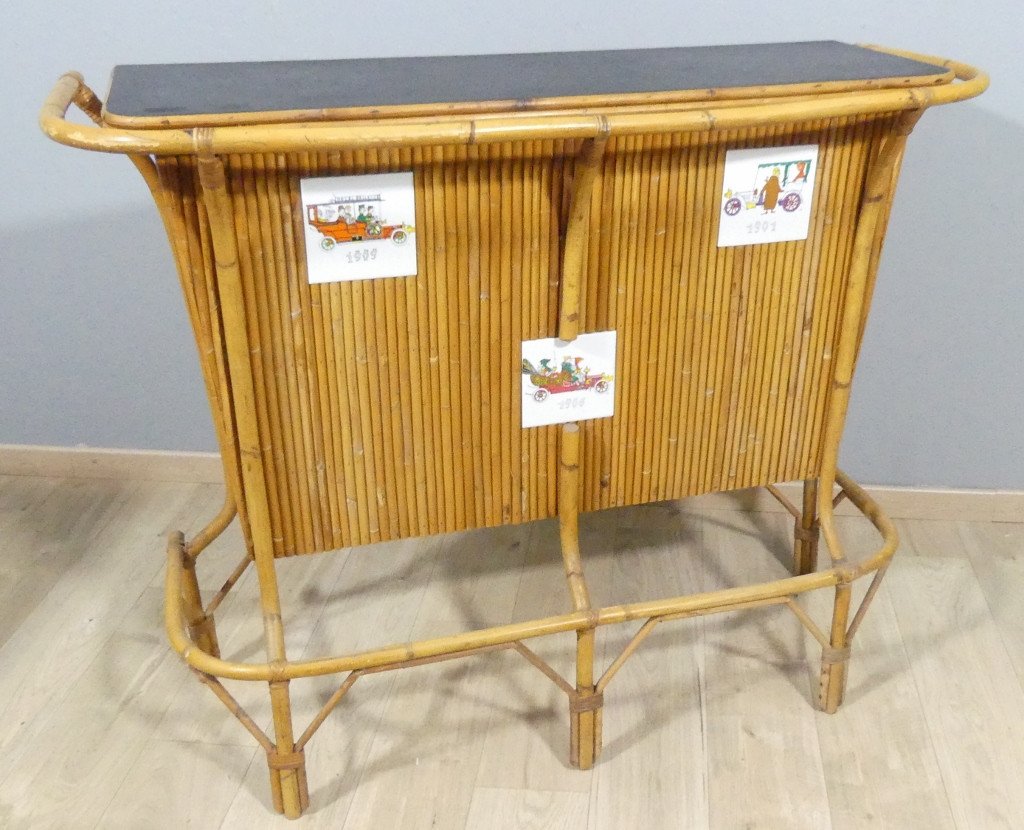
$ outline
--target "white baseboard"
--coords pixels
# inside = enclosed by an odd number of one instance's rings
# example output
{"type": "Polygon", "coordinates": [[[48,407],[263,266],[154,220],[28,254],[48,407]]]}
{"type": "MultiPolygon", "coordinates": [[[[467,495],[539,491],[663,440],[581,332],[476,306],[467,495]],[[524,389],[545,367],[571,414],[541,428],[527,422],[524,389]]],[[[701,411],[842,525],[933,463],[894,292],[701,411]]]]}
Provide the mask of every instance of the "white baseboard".
{"type": "Polygon", "coordinates": [[[17,445],[0,445],[0,475],[164,481],[176,481],[192,483],[223,483],[223,473],[219,454],[163,451],[17,445]]]}
{"type": "MultiPolygon", "coordinates": [[[[1009,491],[966,489],[944,489],[920,487],[902,487],[879,485],[863,485],[891,519],[948,520],[991,522],[1024,522],[1024,491],[1009,491]]],[[[786,509],[762,487],[745,490],[699,496],[694,499],[695,507],[701,510],[740,510],[766,512],[782,512],[786,509]]],[[[793,503],[799,507],[802,500],[802,489],[799,483],[779,484],[779,490],[793,503]]],[[[846,499],[836,508],[836,516],[859,515],[859,511],[846,499]]]]}
{"type": "MultiPolygon", "coordinates": [[[[0,475],[169,481],[193,483],[221,483],[223,476],[219,453],[203,453],[11,445],[0,445],[0,475]]],[[[904,487],[867,484],[866,488],[891,518],[1004,522],[1024,522],[1024,491],[1009,491],[904,487]]],[[[766,491],[760,488],[695,497],[693,506],[702,510],[737,510],[775,512],[785,509],[766,491]]],[[[782,484],[779,489],[798,506],[801,499],[799,484],[782,484]]],[[[837,515],[855,515],[857,510],[846,501],[837,510],[837,515]]]]}

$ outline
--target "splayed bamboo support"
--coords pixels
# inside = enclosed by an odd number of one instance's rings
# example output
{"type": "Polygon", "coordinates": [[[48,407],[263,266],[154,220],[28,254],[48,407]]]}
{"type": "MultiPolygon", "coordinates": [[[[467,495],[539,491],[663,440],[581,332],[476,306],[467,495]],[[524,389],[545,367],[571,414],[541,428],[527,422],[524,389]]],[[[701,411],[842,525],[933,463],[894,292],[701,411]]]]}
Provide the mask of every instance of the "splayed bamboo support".
{"type": "Polygon", "coordinates": [[[936,65],[915,77],[616,97],[429,105],[376,112],[229,113],[207,120],[173,116],[164,124],[118,123],[75,72],[60,78],[40,112],[43,131],[66,145],[129,155],[153,194],[173,250],[224,463],[228,495],[219,514],[187,544],[180,533],[168,540],[164,622],[172,646],[266,751],[274,807],[294,819],[309,805],[304,751],[317,729],[364,675],[514,649],[568,696],[571,761],[588,769],[600,754],[603,694],[631,656],[660,623],[721,612],[786,605],[823,648],[818,705],[831,713],[842,701],[851,646],[899,540],[892,524],[869,495],[836,467],[851,385],[907,134],[926,107],[973,97],[987,86],[985,73],[956,62],[910,56],[936,65]],[[559,615],[297,662],[286,655],[275,559],[392,539],[557,517],[571,610],[559,615]],[[793,576],[766,583],[620,605],[596,604],[584,580],[579,512],[756,486],[766,486],[795,519],[793,576]],[[306,271],[302,178],[412,170],[416,206],[417,274],[403,279],[310,285],[306,271]],[[769,245],[718,248],[716,242],[727,150],[809,144],[821,149],[808,239],[769,245]],[[610,330],[617,332],[614,418],[521,430],[516,368],[521,340],[610,330]],[[251,563],[256,566],[267,658],[251,663],[221,659],[212,616],[251,563]],[[247,554],[203,609],[195,560],[232,520],[237,510],[247,554]],[[297,679],[340,673],[346,677],[297,739],[292,727],[290,684],[297,679]],[[881,546],[861,560],[849,559],[836,533],[834,509],[847,498],[881,533],[881,546]],[[223,687],[220,677],[268,683],[274,739],[270,740],[223,687]],[[524,643],[559,631],[576,633],[576,672],[571,684],[524,643]],[[595,682],[595,640],[598,627],[636,621],[641,627],[595,682]],[[834,589],[832,622],[823,629],[797,603],[801,593],[834,589]],[[870,574],[873,581],[850,622],[852,585],[870,574]],[[776,483],[802,481],[802,504],[786,500],[776,483]],[[92,124],[73,124],[64,117],[75,103],[92,124]],[[819,532],[830,556],[817,570],[819,532]]]}
{"type": "Polygon", "coordinates": [[[833,498],[832,501],[833,509],[839,506],[847,497],[845,490],[840,489],[833,498]]]}
{"type": "Polygon", "coordinates": [[[887,563],[875,571],[867,591],[861,601],[846,633],[846,637],[848,644],[852,642],[865,616],[881,585],[882,580],[888,568],[888,563],[887,563]]]}
{"type": "Polygon", "coordinates": [[[852,589],[850,583],[840,583],[836,588],[833,610],[832,623],[828,644],[822,646],[819,705],[822,710],[830,714],[835,713],[841,703],[845,693],[850,655],[850,648],[847,636],[847,623],[852,589]]]}
{"type": "Polygon", "coordinates": [[[596,691],[602,694],[612,679],[643,642],[663,619],[653,617],[645,621],[620,653],[613,661],[601,676],[596,685],[596,691]]]}
{"type": "Polygon", "coordinates": [[[801,515],[800,511],[781,491],[775,484],[768,484],[765,488],[791,515],[798,519],[801,515]]]}
{"type": "Polygon", "coordinates": [[[248,568],[252,563],[252,559],[249,555],[245,555],[236,566],[217,592],[210,600],[205,609],[206,615],[211,617],[248,568]]]}
{"type": "Polygon", "coordinates": [[[274,751],[274,744],[266,734],[255,722],[245,710],[216,677],[199,671],[193,668],[192,672],[204,685],[208,687],[230,712],[251,734],[265,751],[270,752],[274,751]]]}

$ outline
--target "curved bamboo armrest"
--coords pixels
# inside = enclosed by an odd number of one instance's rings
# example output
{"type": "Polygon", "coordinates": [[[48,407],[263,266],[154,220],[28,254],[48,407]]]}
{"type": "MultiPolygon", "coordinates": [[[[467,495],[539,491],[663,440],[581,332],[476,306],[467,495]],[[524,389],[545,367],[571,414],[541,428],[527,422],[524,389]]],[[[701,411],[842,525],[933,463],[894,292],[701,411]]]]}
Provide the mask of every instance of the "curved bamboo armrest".
{"type": "Polygon", "coordinates": [[[316,122],[227,126],[194,130],[170,129],[132,130],[103,126],[101,115],[82,103],[99,100],[78,73],[70,72],[60,77],[41,109],[40,126],[54,141],[79,148],[112,153],[173,155],[194,153],[200,135],[205,149],[215,154],[258,152],[294,152],[329,146],[335,149],[435,145],[461,145],[556,138],[592,138],[608,134],[631,135],[661,132],[713,131],[822,118],[916,110],[975,97],[988,88],[988,75],[973,66],[945,59],[870,46],[874,49],[950,68],[958,82],[929,87],[872,90],[804,96],[746,105],[716,103],[714,107],[679,106],[582,115],[569,113],[505,117],[433,119],[401,118],[331,123],[316,122]],[[66,120],[66,113],[74,101],[101,126],[78,125],[66,120]]]}
{"type": "Polygon", "coordinates": [[[175,154],[190,153],[193,148],[193,138],[189,132],[181,130],[135,130],[113,129],[102,124],[102,103],[79,73],[71,71],[61,76],[45,100],[39,116],[40,128],[53,140],[66,145],[94,151],[129,154],[175,154]],[[67,120],[67,112],[73,102],[100,126],[80,125],[67,120]]]}

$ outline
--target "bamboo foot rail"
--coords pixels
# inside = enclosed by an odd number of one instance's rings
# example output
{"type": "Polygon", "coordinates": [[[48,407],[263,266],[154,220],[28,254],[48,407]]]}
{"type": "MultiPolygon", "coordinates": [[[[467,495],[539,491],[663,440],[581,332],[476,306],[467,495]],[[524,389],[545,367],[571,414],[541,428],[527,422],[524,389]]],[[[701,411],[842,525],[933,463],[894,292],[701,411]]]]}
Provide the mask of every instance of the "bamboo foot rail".
{"type": "MultiPolygon", "coordinates": [[[[877,591],[899,541],[895,530],[874,502],[841,471],[836,476],[844,494],[873,522],[883,537],[883,546],[856,568],[781,580],[768,591],[759,586],[670,598],[632,605],[592,609],[579,560],[575,529],[561,524],[560,531],[568,534],[570,555],[566,557],[567,581],[584,613],[474,631],[462,636],[459,649],[440,650],[443,639],[413,642],[352,656],[290,664],[228,663],[202,645],[202,631],[195,634],[187,619],[188,546],[180,532],[171,535],[168,546],[167,599],[167,631],[172,643],[201,680],[268,753],[275,804],[279,805],[282,769],[298,774],[303,810],[308,801],[302,753],[317,730],[360,678],[378,673],[445,662],[454,659],[507,650],[520,654],[567,695],[570,714],[570,761],[584,770],[596,761],[601,749],[601,716],[605,689],[658,624],[712,614],[775,606],[787,607],[822,647],[823,679],[816,704],[823,710],[833,714],[841,701],[852,641],[877,591]],[[271,679],[271,688],[286,688],[289,679],[341,672],[348,674],[288,751],[281,751],[217,678],[271,679]],[[577,682],[574,686],[521,641],[571,629],[588,640],[586,651],[577,647],[577,682]],[[593,644],[596,627],[644,619],[643,624],[595,682],[593,678],[593,644]],[[799,594],[834,584],[846,607],[834,615],[829,636],[796,601],[799,594]],[[874,575],[848,629],[845,625],[852,582],[870,573],[874,575]],[[833,643],[839,638],[845,645],[838,648],[833,643]]],[[[570,437],[564,456],[570,460],[577,448],[570,437]]],[[[578,436],[578,425],[570,424],[565,431],[578,436]]]]}
{"type": "Polygon", "coordinates": [[[171,646],[266,752],[273,808],[296,819],[310,804],[304,752],[319,728],[363,676],[499,651],[515,651],[567,696],[571,765],[588,770],[600,756],[604,698],[611,682],[659,624],[715,613],[784,605],[822,649],[816,706],[831,713],[842,703],[853,642],[899,542],[894,527],[869,495],[836,467],[852,380],[907,135],[926,108],[979,95],[987,76],[966,64],[870,47],[906,70],[867,79],[607,94],[501,101],[135,117],[111,113],[75,72],[60,77],[39,116],[45,133],[68,146],[128,155],[154,195],[174,254],[223,459],[228,496],[217,516],[188,542],[179,531],[168,538],[164,623],[171,646]],[[276,568],[278,557],[411,537],[557,517],[570,609],[553,616],[305,661],[287,657],[276,568]],[[596,602],[586,582],[578,526],[580,512],[764,485],[794,520],[792,575],[770,582],[618,605],[596,602]],[[301,179],[412,170],[416,208],[417,272],[414,277],[311,285],[306,274],[301,179]],[[810,227],[803,241],[718,248],[726,150],[810,144],[819,148],[810,227]],[[613,331],[617,338],[614,417],[522,430],[519,418],[519,343],[555,334],[566,348],[581,332],[613,331]],[[221,657],[214,615],[251,564],[258,584],[267,659],[245,663],[221,657]],[[204,607],[196,568],[201,555],[237,516],[246,545],[242,559],[204,607]],[[834,509],[846,498],[878,529],[882,544],[865,559],[851,560],[837,536],[834,509]],[[296,737],[291,708],[292,680],[343,674],[337,689],[296,737]],[[526,643],[560,631],[576,633],[575,677],[570,683],[526,643]],[[267,683],[272,722],[258,725],[223,684],[232,680],[267,683]],[[641,626],[602,672],[594,668],[598,628],[635,621],[641,626]],[[821,627],[799,603],[801,593],[833,589],[832,619],[821,627]],[[790,503],[775,484],[802,481],[801,505],[790,503]],[[860,605],[852,610],[854,582],[872,577],[860,605]],[[65,118],[73,102],[92,123],[75,125],[65,118]]]}
{"type": "MultiPolygon", "coordinates": [[[[600,716],[605,690],[618,671],[659,623],[711,614],[776,605],[787,606],[822,646],[824,673],[819,703],[823,710],[834,713],[841,699],[850,646],[899,541],[894,528],[870,497],[840,471],[836,478],[851,501],[873,522],[883,537],[883,546],[859,565],[793,577],[774,583],[581,611],[517,624],[483,629],[452,637],[406,643],[359,654],[299,662],[240,663],[223,660],[203,645],[201,633],[192,637],[193,627],[187,624],[188,554],[182,533],[173,533],[169,540],[165,606],[167,633],[172,645],[216,696],[268,752],[274,803],[287,813],[286,788],[291,782],[291,807],[305,809],[308,799],[302,752],[315,732],[361,676],[423,665],[500,650],[515,650],[537,668],[568,696],[571,717],[571,756],[582,769],[589,749],[591,765],[600,751],[600,716]],[[286,733],[287,750],[267,736],[223,686],[218,677],[267,681],[279,702],[292,679],[348,671],[344,681],[294,743],[286,733]],[[589,651],[578,657],[577,685],[573,686],[524,644],[521,640],[572,630],[589,638],[589,651]],[[642,619],[644,624],[594,684],[593,680],[593,640],[596,627],[642,619]],[[798,594],[832,585],[844,592],[845,609],[834,615],[830,639],[795,601],[798,594]],[[874,576],[849,628],[838,633],[848,609],[850,584],[871,572],[874,576]],[[839,650],[833,644],[839,636],[845,645],[839,650]],[[590,672],[590,678],[581,683],[578,675],[590,672]]],[[[585,592],[585,585],[569,570],[569,582],[585,592]]]]}

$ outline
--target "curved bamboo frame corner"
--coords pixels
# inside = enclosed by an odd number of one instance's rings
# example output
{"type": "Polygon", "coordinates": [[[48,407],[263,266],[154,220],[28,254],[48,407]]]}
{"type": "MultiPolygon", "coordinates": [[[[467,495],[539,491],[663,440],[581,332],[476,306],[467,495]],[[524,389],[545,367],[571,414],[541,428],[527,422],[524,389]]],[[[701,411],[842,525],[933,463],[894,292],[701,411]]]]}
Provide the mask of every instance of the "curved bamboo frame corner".
{"type": "Polygon", "coordinates": [[[317,728],[363,675],[504,649],[516,651],[566,693],[570,705],[570,761],[583,769],[592,765],[600,752],[603,693],[622,666],[657,625],[670,620],[770,605],[787,606],[822,647],[820,706],[831,713],[841,703],[851,644],[899,542],[894,526],[870,496],[836,467],[853,374],[873,288],[882,238],[907,136],[927,107],[976,97],[989,85],[986,74],[966,64],[906,52],[869,47],[948,68],[957,81],[936,86],[799,94],[791,89],[757,103],[737,99],[643,104],[551,112],[458,114],[329,122],[242,124],[191,129],[118,129],[104,124],[102,104],[77,73],[62,75],[46,100],[39,119],[44,132],[58,142],[79,148],[128,155],[145,179],[163,216],[191,319],[219,313],[219,325],[195,330],[225,470],[228,496],[218,515],[189,542],[178,532],[168,539],[164,624],[172,647],[267,751],[274,808],[294,819],[308,804],[303,751],[317,728]],[[557,501],[561,548],[573,611],[555,616],[313,660],[289,661],[285,650],[266,482],[258,428],[234,216],[223,163],[226,154],[303,152],[315,146],[342,149],[467,145],[558,139],[578,139],[558,290],[558,335],[569,342],[578,334],[592,191],[609,138],[654,133],[708,132],[870,114],[893,118],[893,127],[868,165],[858,211],[824,418],[817,478],[805,480],[801,507],[790,504],[772,484],[767,487],[795,519],[795,575],[768,583],[622,605],[594,607],[584,578],[578,540],[580,437],[578,425],[564,424],[559,439],[557,501]],[[196,159],[217,280],[208,297],[202,296],[189,271],[185,221],[161,182],[156,156],[190,156],[196,159]],[[257,571],[267,647],[267,661],[243,662],[221,659],[213,621],[214,611],[251,563],[257,571]],[[246,540],[246,555],[205,608],[194,569],[200,555],[238,513],[246,540]],[[293,733],[287,684],[293,679],[346,673],[340,686],[297,739],[293,733]],[[876,527],[883,541],[878,549],[858,561],[849,560],[836,533],[834,507],[845,497],[876,527]],[[526,640],[569,630],[577,635],[576,683],[570,683],[524,644],[526,640]],[[267,736],[223,686],[219,678],[269,683],[275,740],[267,736]],[[643,619],[639,630],[599,678],[594,675],[594,638],[597,627],[643,619]],[[831,626],[824,632],[795,601],[801,593],[829,587],[836,589],[831,626]],[[867,593],[850,621],[851,583],[872,574],[867,593]],[[818,531],[823,535],[831,559],[826,569],[816,570],[818,531]],[[95,124],[75,125],[65,118],[74,102],[95,124]]]}

